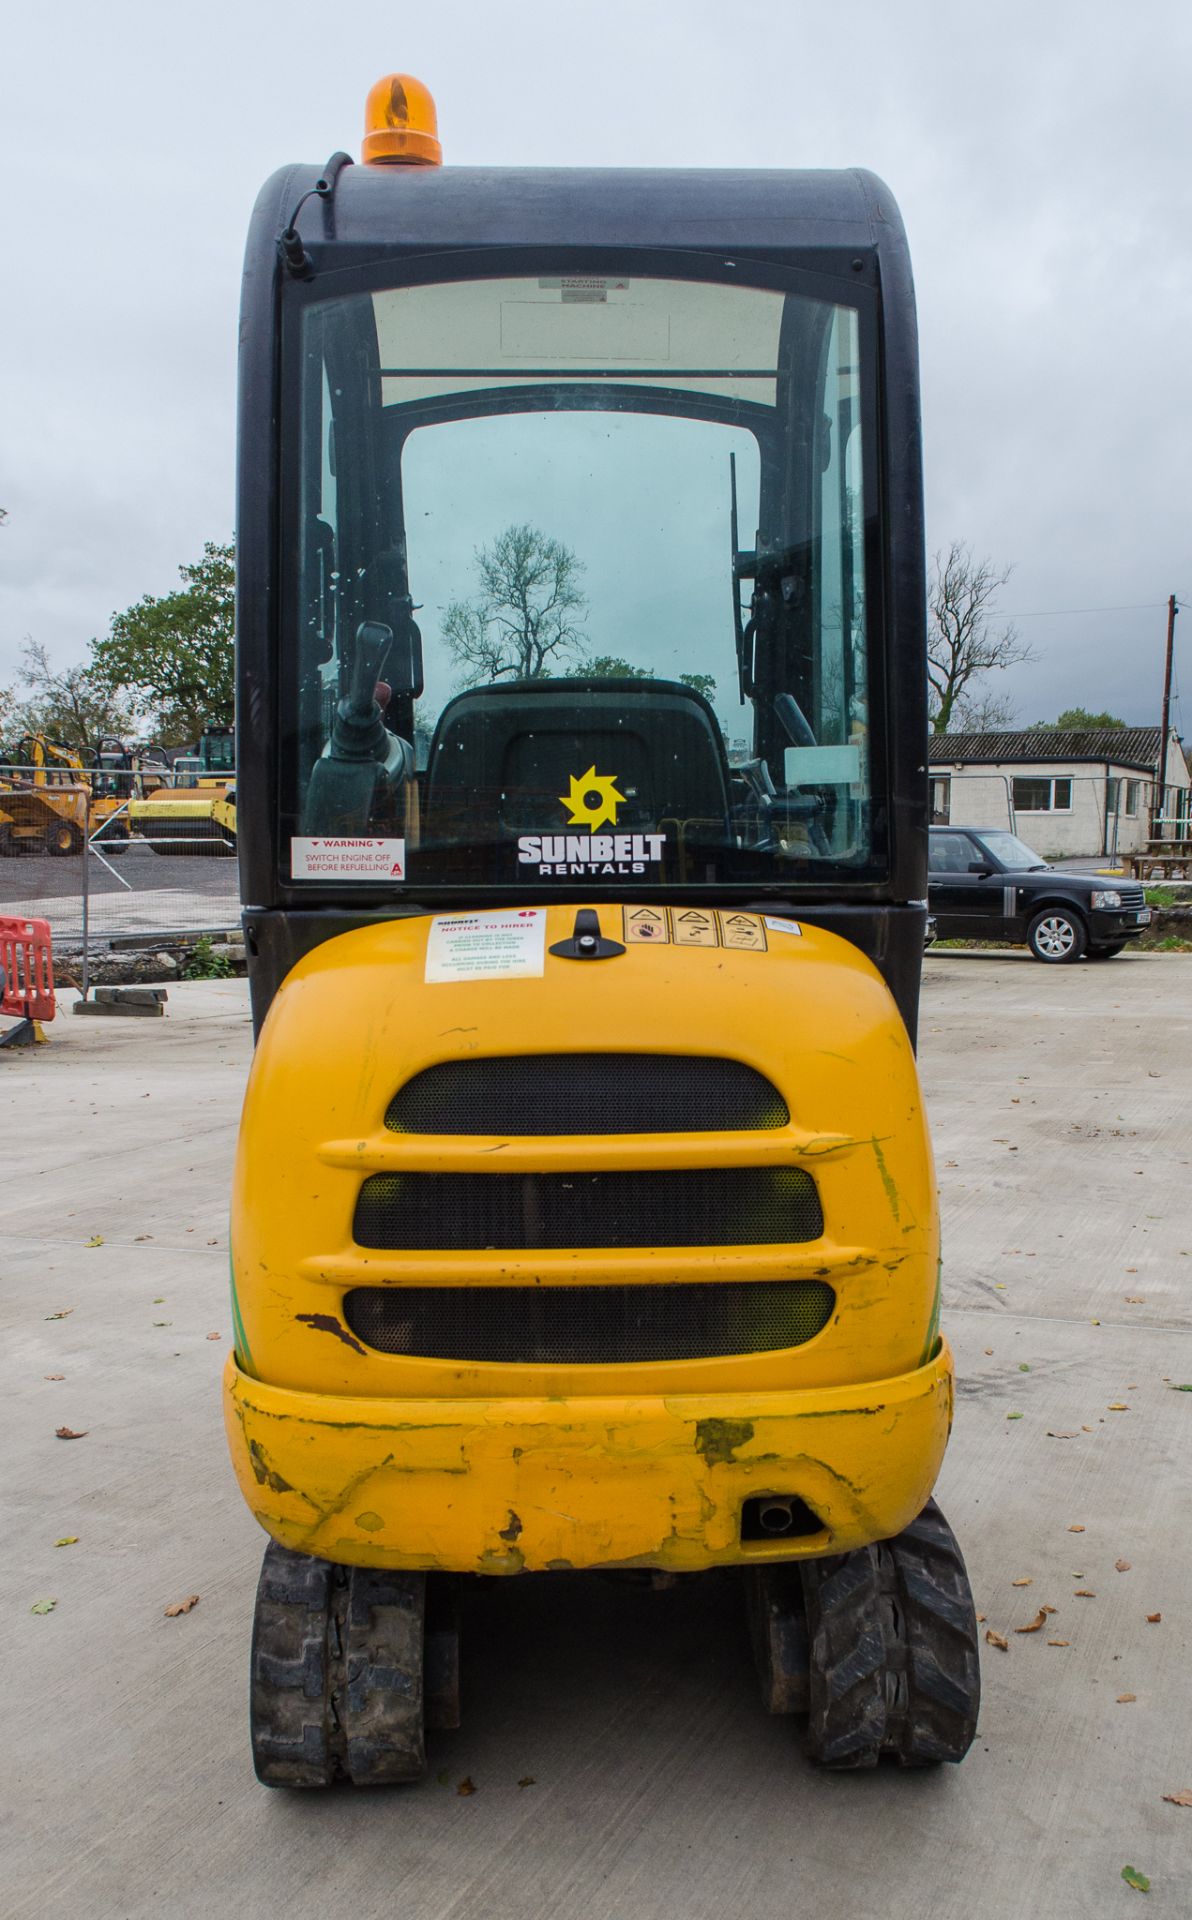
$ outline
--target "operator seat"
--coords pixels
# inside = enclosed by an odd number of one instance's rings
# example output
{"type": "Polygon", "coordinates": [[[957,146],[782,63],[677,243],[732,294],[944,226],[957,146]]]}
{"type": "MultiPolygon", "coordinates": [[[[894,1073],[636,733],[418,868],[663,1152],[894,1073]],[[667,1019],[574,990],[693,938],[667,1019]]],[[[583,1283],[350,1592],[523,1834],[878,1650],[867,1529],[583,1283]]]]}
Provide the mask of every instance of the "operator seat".
{"type": "Polygon", "coordinates": [[[442,710],[431,745],[426,777],[423,843],[484,843],[529,832],[563,832],[569,826],[560,798],[593,767],[598,777],[611,776],[624,800],[616,812],[616,832],[658,831],[665,821],[720,838],[728,826],[728,767],[723,741],[713,710],[703,695],[677,682],[603,677],[554,679],[491,684],[456,695],[442,710]]]}

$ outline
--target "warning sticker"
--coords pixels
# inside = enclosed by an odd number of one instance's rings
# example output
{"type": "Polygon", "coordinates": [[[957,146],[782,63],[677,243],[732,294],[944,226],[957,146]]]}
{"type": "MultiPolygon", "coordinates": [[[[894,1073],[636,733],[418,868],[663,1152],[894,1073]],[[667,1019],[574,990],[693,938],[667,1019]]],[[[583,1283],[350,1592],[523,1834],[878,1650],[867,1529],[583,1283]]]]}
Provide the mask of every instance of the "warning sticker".
{"type": "Polygon", "coordinates": [[[749,913],[719,911],[717,915],[722,943],[728,949],[765,951],[767,947],[765,931],[760,917],[749,913]]]}
{"type": "Polygon", "coordinates": [[[715,918],[712,912],[692,908],[672,910],[671,916],[674,942],[678,945],[706,947],[715,947],[719,944],[715,918]]]}
{"type": "Polygon", "coordinates": [[[766,915],[764,919],[765,926],[772,931],[795,936],[802,936],[801,924],[788,918],[766,915]]]}
{"type": "Polygon", "coordinates": [[[668,944],[670,939],[666,910],[644,907],[623,908],[624,937],[627,943],[668,944]]]}
{"type": "Polygon", "coordinates": [[[559,277],[541,276],[537,284],[541,290],[559,290],[562,303],[605,303],[609,292],[623,292],[629,289],[630,281],[591,276],[576,275],[559,277]]]}
{"type": "Polygon", "coordinates": [[[401,838],[328,838],[292,837],[290,843],[292,878],[297,879],[385,880],[399,882],[406,878],[405,841],[401,838]]]}
{"type": "Polygon", "coordinates": [[[547,912],[543,908],[435,916],[428,932],[425,979],[427,984],[458,982],[462,980],[539,978],[543,975],[547,912]]]}

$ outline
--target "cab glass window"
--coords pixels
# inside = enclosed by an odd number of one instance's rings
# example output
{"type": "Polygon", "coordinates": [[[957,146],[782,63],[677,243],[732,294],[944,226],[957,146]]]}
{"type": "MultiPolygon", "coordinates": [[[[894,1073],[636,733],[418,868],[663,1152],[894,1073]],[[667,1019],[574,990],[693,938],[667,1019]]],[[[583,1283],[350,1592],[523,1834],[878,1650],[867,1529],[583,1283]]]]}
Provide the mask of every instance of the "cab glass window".
{"type": "Polygon", "coordinates": [[[299,488],[287,503],[291,645],[283,669],[283,844],[294,880],[426,888],[762,883],[790,886],[881,874],[886,818],[870,707],[875,610],[869,323],[856,306],[795,291],[668,279],[541,276],[392,287],[305,305],[298,344],[299,488]]]}

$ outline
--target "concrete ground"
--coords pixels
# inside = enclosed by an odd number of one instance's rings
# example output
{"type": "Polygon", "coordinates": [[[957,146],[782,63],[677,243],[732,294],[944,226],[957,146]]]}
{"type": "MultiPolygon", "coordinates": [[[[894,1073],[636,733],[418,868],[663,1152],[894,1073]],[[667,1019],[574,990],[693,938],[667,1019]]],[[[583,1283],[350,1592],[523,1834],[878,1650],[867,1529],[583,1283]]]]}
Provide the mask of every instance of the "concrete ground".
{"type": "Polygon", "coordinates": [[[1192,1812],[1162,1798],[1192,1786],[1188,1459],[1192,1445],[1192,1380],[1192,1220],[1189,1216],[1192,959],[1141,955],[1050,971],[1019,955],[951,951],[927,957],[922,1052],[944,1195],[947,1316],[962,1375],[958,1419],[939,1494],[967,1553],[978,1605],[1009,1650],[985,1646],[982,1731],[965,1765],[932,1774],[816,1775],[801,1758],[797,1725],[760,1712],[732,1578],[692,1579],[661,1595],[580,1576],[495,1584],[478,1595],[467,1624],[464,1729],[432,1737],[428,1779],[416,1789],[290,1797],[257,1786],[249,1763],[244,1682],[261,1537],[237,1494],[223,1446],[218,1377],[228,1344],[226,1209],[233,1136],[251,1037],[242,982],[173,987],[164,1022],[58,1019],[49,1049],[0,1056],[4,1088],[2,1561],[0,1587],[6,1706],[0,1787],[0,1909],[8,1920],[198,1920],[214,1914],[416,1920],[701,1920],[735,1913],[830,1920],[1085,1920],[1134,1911],[1123,1865],[1149,1874],[1156,1914],[1192,1912],[1192,1812]],[[1043,1604],[1057,1609],[1039,1634],[1017,1634],[1043,1604]],[[195,1592],[200,1604],[176,1619],[162,1610],[195,1592]]]}

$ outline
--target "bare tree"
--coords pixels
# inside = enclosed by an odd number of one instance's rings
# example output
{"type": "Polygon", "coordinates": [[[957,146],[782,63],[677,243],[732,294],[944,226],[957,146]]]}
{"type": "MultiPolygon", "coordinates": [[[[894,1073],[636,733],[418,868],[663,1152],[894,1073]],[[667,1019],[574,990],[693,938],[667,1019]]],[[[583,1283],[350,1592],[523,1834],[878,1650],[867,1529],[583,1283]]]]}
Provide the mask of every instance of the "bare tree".
{"type": "Polygon", "coordinates": [[[442,629],[452,654],[464,670],[464,686],[502,678],[541,678],[551,670],[550,664],[574,650],[585,637],[583,618],[586,602],[577,582],[584,566],[572,550],[535,528],[525,524],[509,526],[491,545],[476,552],[479,593],[473,602],[454,601],[445,611],[442,629]]]}
{"type": "Polygon", "coordinates": [[[22,647],[21,681],[28,692],[22,696],[9,688],[4,710],[4,727],[9,736],[26,735],[43,734],[75,749],[90,747],[100,735],[121,736],[133,726],[128,702],[102,681],[90,664],[57,669],[51,664],[45,645],[26,637],[22,647]]]}
{"type": "Polygon", "coordinates": [[[1036,656],[1011,624],[997,624],[992,603],[1013,572],[1010,566],[999,570],[990,559],[975,560],[967,543],[953,541],[947,551],[935,554],[929,596],[928,668],[933,731],[943,733],[956,723],[976,731],[1008,726],[1014,716],[1010,701],[980,688],[982,675],[1033,660],[1036,656]]]}

